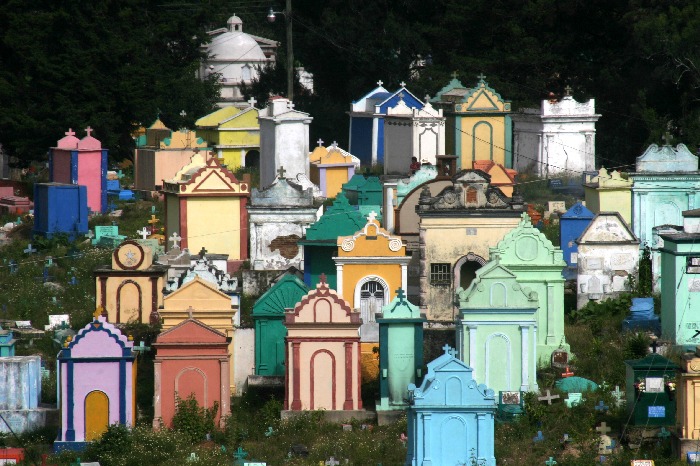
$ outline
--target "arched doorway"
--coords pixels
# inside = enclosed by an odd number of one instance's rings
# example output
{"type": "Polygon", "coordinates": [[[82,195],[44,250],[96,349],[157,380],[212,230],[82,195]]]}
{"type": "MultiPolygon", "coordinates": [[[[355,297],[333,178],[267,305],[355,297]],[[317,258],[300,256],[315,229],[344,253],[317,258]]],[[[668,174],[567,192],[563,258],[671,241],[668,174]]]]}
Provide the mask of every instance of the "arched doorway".
{"type": "Polygon", "coordinates": [[[361,285],[359,305],[362,321],[364,323],[375,322],[375,313],[381,313],[382,308],[385,304],[385,299],[387,291],[383,285],[377,280],[369,280],[361,285]]]}
{"type": "Polygon", "coordinates": [[[245,167],[250,169],[259,170],[260,166],[260,152],[257,150],[251,150],[246,153],[245,158],[245,167]]]}
{"type": "Polygon", "coordinates": [[[455,265],[453,270],[455,291],[459,287],[466,289],[472,282],[476,276],[476,271],[486,264],[486,260],[480,256],[471,252],[458,260],[455,265]]]}
{"type": "Polygon", "coordinates": [[[109,426],[109,401],[108,397],[104,392],[96,390],[89,393],[85,399],[85,441],[91,441],[99,439],[109,426]]]}

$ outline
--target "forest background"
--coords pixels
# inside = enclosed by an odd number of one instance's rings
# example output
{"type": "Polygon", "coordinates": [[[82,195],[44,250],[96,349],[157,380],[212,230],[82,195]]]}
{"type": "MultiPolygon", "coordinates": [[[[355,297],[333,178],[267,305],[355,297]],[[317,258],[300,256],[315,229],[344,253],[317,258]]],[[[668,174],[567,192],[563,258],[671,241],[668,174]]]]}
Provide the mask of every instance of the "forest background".
{"type": "MultiPolygon", "coordinates": [[[[700,1],[652,0],[392,0],[293,0],[294,62],[314,75],[314,94],[299,92],[295,97],[296,108],[312,114],[311,141],[319,137],[347,147],[349,104],[374,88],[379,79],[392,91],[404,80],[415,96],[434,95],[455,73],[468,88],[476,84],[479,73],[486,74],[489,85],[514,104],[512,108],[535,107],[552,93],[560,98],[568,85],[577,101],[596,98],[596,111],[603,115],[597,125],[597,156],[600,164],[628,168],[651,141],[659,143],[667,130],[694,152],[700,144],[700,10],[700,1]]],[[[276,69],[269,69],[245,92],[263,105],[269,93],[285,94],[286,51],[284,20],[268,23],[265,18],[270,7],[283,12],[284,0],[100,0],[92,2],[73,0],[6,0],[0,10],[0,142],[7,154],[17,157],[20,165],[45,158],[47,150],[70,127],[81,130],[90,124],[114,161],[132,157],[134,144],[131,134],[139,125],[149,125],[159,116],[170,128],[193,127],[194,121],[215,108],[217,80],[200,81],[195,77],[208,31],[225,26],[227,18],[235,14],[243,19],[245,32],[280,41],[276,69]]]]}

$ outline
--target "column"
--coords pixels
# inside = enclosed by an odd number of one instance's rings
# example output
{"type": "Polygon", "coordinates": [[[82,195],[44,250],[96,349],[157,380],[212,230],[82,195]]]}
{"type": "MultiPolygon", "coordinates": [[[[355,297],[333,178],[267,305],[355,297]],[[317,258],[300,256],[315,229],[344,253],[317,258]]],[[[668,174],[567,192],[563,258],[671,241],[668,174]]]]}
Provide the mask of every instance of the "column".
{"type": "Polygon", "coordinates": [[[221,408],[221,412],[220,427],[223,427],[225,423],[225,417],[230,415],[230,385],[229,381],[230,375],[229,361],[227,357],[220,360],[220,386],[221,408]]]}
{"type": "Polygon", "coordinates": [[[537,136],[537,152],[536,161],[534,164],[533,171],[541,176],[544,174],[544,155],[543,138],[541,132],[537,136]]]}
{"type": "Polygon", "coordinates": [[[372,123],[372,133],[371,138],[372,136],[371,151],[371,165],[376,165],[378,162],[378,135],[379,121],[377,117],[374,117],[372,123]]]}
{"type": "Polygon", "coordinates": [[[521,339],[521,380],[520,391],[529,391],[529,347],[528,342],[529,336],[528,331],[529,327],[525,325],[520,325],[521,339]]]}
{"type": "Polygon", "coordinates": [[[532,345],[533,357],[531,358],[532,364],[531,371],[533,383],[531,385],[531,391],[538,391],[537,376],[537,368],[538,360],[539,356],[537,350],[538,346],[537,333],[537,325],[532,326],[532,332],[533,336],[532,341],[532,345]]]}
{"type": "Polygon", "coordinates": [[[476,373],[476,336],[477,326],[473,324],[468,325],[469,335],[469,365],[476,373]]]}
{"type": "Polygon", "coordinates": [[[401,263],[401,286],[407,296],[408,291],[407,286],[407,268],[408,264],[407,263],[403,263],[402,265],[401,263]]]}
{"type": "Polygon", "coordinates": [[[546,344],[558,346],[561,342],[560,339],[563,338],[564,333],[563,322],[563,312],[559,315],[555,313],[553,308],[555,300],[555,284],[547,282],[547,300],[544,317],[537,325],[544,326],[544,331],[546,331],[546,344]]]}
{"type": "MultiPolygon", "coordinates": [[[[352,349],[353,343],[347,341],[344,343],[345,355],[345,374],[344,378],[345,390],[345,400],[343,406],[343,410],[352,410],[353,408],[352,392],[353,378],[353,360],[352,349]]],[[[333,393],[333,398],[335,399],[337,393],[333,393]]]]}
{"type": "Polygon", "coordinates": [[[154,408],[153,429],[159,429],[162,418],[162,409],[161,384],[162,362],[158,360],[154,360],[154,398],[153,402],[154,408]]]}
{"type": "Polygon", "coordinates": [[[293,358],[292,365],[293,363],[292,370],[293,378],[292,383],[293,399],[291,407],[291,410],[301,410],[300,387],[300,342],[296,341],[292,342],[291,341],[293,358]]]}
{"type": "Polygon", "coordinates": [[[430,427],[431,417],[431,413],[422,413],[422,421],[423,447],[423,466],[428,466],[432,465],[431,456],[430,444],[431,438],[430,440],[431,431],[430,427]]]}
{"type": "MultiPolygon", "coordinates": [[[[339,296],[343,297],[343,264],[341,263],[336,263],[336,290],[339,296]]],[[[353,307],[355,304],[357,303],[353,303],[353,307]]]]}
{"type": "Polygon", "coordinates": [[[394,194],[394,190],[398,184],[394,182],[386,182],[384,185],[384,210],[383,214],[384,222],[385,229],[391,233],[393,233],[395,229],[394,194]]]}

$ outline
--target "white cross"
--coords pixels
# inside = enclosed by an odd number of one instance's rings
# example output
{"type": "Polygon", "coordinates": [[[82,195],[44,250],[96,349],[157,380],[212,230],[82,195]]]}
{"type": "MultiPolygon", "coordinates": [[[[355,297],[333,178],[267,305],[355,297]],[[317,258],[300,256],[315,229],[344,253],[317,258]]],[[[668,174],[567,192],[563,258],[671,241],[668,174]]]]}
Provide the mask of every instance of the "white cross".
{"type": "Polygon", "coordinates": [[[406,84],[403,80],[400,84],[401,87],[404,88],[406,84]]]}
{"type": "Polygon", "coordinates": [[[288,101],[287,104],[287,108],[291,110],[292,109],[296,106],[295,105],[292,101],[288,101]]]}
{"type": "Polygon", "coordinates": [[[383,81],[379,80],[378,82],[377,80],[377,85],[381,87],[383,85],[383,81]]]}
{"type": "Polygon", "coordinates": [[[334,148],[337,148],[338,146],[337,142],[335,141],[334,140],[331,146],[334,148]]]}
{"type": "Polygon", "coordinates": [[[94,232],[93,234],[92,230],[89,230],[87,234],[84,235],[90,240],[95,237],[94,232]]]}
{"type": "Polygon", "coordinates": [[[173,241],[173,248],[179,248],[179,242],[180,242],[182,238],[176,233],[178,232],[173,232],[173,233],[169,239],[172,243],[173,241]]]}
{"type": "Polygon", "coordinates": [[[602,422],[600,426],[596,427],[596,431],[597,431],[602,435],[607,435],[612,430],[611,428],[607,426],[606,422],[602,422]]]}
{"type": "Polygon", "coordinates": [[[138,231],[136,233],[139,235],[145,240],[149,234],[148,228],[144,227],[140,230],[136,230],[138,231]]]}
{"type": "Polygon", "coordinates": [[[184,118],[187,115],[185,111],[183,110],[180,112],[180,116],[184,118]]]}
{"type": "Polygon", "coordinates": [[[371,222],[372,222],[376,219],[376,215],[377,215],[375,211],[371,211],[368,216],[368,220],[371,222]]]}
{"type": "Polygon", "coordinates": [[[341,463],[334,458],[335,457],[330,457],[330,459],[325,462],[325,465],[328,466],[337,466],[341,463]]]}
{"type": "Polygon", "coordinates": [[[320,138],[317,141],[317,143],[319,147],[323,145],[324,141],[320,138]]]}
{"type": "Polygon", "coordinates": [[[253,97],[252,97],[247,101],[250,105],[250,107],[254,107],[255,103],[257,103],[257,100],[253,97]]]}
{"type": "Polygon", "coordinates": [[[430,99],[430,95],[426,94],[424,98],[424,99],[427,103],[430,99]]]}

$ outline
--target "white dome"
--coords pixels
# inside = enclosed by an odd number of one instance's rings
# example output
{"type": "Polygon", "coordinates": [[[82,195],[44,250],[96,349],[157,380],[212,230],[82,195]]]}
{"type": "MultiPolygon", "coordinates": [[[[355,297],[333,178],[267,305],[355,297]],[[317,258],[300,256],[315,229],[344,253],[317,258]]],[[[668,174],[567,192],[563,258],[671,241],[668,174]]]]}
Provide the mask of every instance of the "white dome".
{"type": "Polygon", "coordinates": [[[265,61],[267,60],[261,48],[255,40],[251,36],[239,31],[233,32],[225,32],[215,37],[208,46],[208,52],[214,61],[230,61],[234,62],[241,61],[265,61]]]}

